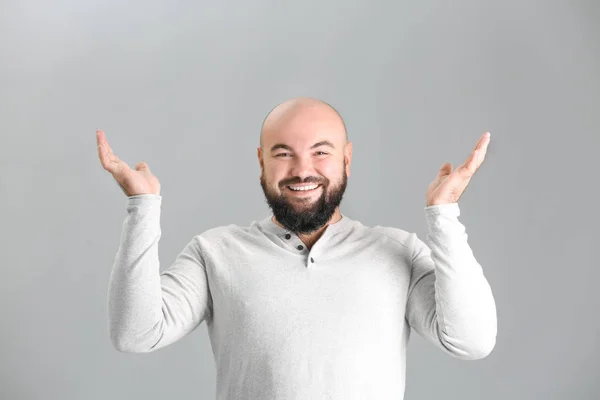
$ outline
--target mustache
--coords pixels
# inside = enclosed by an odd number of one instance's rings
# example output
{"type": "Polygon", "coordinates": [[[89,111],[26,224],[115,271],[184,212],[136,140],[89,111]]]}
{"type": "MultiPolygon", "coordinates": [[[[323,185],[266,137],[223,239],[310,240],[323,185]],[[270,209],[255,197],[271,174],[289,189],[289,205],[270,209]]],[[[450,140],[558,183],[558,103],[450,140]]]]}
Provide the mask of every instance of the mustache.
{"type": "Polygon", "coordinates": [[[280,187],[283,187],[296,184],[307,183],[311,183],[322,184],[326,187],[327,180],[316,178],[318,177],[308,177],[303,180],[298,177],[296,177],[291,179],[283,181],[280,183],[280,187]]]}

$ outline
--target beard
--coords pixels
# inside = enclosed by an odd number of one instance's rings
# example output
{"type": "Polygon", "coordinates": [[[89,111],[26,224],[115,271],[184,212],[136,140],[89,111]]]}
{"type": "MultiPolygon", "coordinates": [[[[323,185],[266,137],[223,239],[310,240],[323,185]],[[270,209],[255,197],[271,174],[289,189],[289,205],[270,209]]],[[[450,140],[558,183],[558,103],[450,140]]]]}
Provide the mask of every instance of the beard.
{"type": "Polygon", "coordinates": [[[303,181],[298,178],[291,179],[280,184],[281,190],[286,190],[285,186],[293,184],[304,183],[317,183],[321,185],[322,193],[313,203],[299,204],[297,205],[293,204],[286,198],[284,193],[278,194],[269,189],[264,176],[264,171],[261,175],[260,181],[266,200],[274,215],[277,221],[287,229],[297,234],[309,234],[323,227],[332,217],[336,209],[341,203],[347,184],[347,175],[344,167],[341,182],[335,186],[330,186],[330,181],[325,178],[319,179],[312,177],[307,178],[303,181]]]}

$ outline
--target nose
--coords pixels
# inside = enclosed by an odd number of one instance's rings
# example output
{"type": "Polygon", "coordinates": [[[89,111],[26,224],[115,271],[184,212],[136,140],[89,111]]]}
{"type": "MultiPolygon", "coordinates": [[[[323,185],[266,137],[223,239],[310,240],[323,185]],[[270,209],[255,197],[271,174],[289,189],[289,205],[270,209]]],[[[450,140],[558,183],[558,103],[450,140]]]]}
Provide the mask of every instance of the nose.
{"type": "Polygon", "coordinates": [[[294,158],[291,169],[290,173],[295,177],[299,177],[303,181],[307,178],[311,176],[316,177],[310,157],[304,156],[299,156],[294,158]]]}

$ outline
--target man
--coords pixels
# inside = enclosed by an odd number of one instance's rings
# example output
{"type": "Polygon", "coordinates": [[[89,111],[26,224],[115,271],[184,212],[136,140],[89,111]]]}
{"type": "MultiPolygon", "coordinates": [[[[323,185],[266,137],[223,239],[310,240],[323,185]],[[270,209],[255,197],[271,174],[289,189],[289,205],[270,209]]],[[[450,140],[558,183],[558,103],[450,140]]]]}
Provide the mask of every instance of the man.
{"type": "Polygon", "coordinates": [[[102,131],[97,132],[99,155],[103,167],[110,172],[127,195],[127,215],[110,280],[108,304],[111,341],[122,352],[151,352],[178,341],[206,321],[217,368],[217,399],[378,399],[402,399],[405,391],[405,358],[411,328],[452,357],[471,360],[487,357],[495,345],[497,326],[495,303],[491,290],[468,244],[464,226],[458,221],[459,210],[457,201],[484,158],[490,138],[488,133],[481,138],[467,162],[453,170],[447,162],[426,191],[425,215],[429,247],[414,234],[397,228],[367,227],[341,213],[339,207],[350,171],[352,150],[342,118],[329,104],[312,98],[296,98],[278,105],[264,120],[257,154],[261,172],[260,181],[273,215],[244,227],[233,225],[214,228],[193,237],[169,268],[159,274],[158,244],[160,237],[160,183],[145,163],[138,163],[134,171],[113,154],[102,131]]]}

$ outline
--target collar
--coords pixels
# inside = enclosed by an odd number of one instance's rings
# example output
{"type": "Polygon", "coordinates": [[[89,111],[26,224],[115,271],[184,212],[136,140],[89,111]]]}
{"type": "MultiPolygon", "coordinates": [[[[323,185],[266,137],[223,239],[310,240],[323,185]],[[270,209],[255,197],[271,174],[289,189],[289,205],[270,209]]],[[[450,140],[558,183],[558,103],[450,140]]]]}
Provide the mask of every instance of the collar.
{"type": "MultiPolygon", "coordinates": [[[[271,233],[281,238],[285,238],[286,235],[289,234],[293,236],[297,236],[287,228],[281,227],[272,220],[273,214],[259,221],[259,226],[263,231],[271,233]]],[[[331,237],[341,232],[345,229],[351,226],[352,220],[348,217],[341,213],[341,219],[335,223],[327,225],[325,230],[322,235],[322,238],[326,236],[331,237]]]]}

